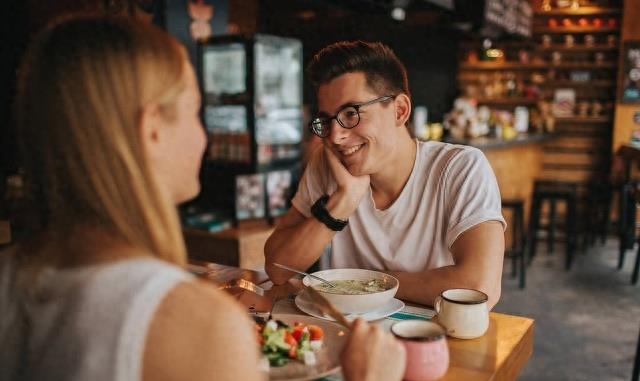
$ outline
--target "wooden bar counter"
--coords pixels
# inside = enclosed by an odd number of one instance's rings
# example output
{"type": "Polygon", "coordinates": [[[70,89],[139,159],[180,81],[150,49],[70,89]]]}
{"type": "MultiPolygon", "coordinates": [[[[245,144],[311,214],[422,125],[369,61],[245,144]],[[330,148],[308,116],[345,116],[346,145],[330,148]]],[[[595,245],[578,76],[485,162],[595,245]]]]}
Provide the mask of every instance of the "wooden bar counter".
{"type": "Polygon", "coordinates": [[[542,168],[543,143],[553,136],[549,134],[522,134],[510,140],[505,140],[496,138],[482,137],[465,140],[450,141],[451,143],[469,145],[482,150],[490,163],[497,179],[502,199],[511,199],[520,198],[525,200],[525,211],[528,211],[533,188],[534,179],[541,174],[542,168]]]}

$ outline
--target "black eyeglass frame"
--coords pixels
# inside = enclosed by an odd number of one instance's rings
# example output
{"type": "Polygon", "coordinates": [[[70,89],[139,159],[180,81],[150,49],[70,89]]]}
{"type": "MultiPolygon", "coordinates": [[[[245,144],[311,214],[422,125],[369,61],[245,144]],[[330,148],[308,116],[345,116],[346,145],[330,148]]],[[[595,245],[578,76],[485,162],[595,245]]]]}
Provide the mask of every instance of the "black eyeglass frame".
{"type": "Polygon", "coordinates": [[[342,128],[351,129],[359,125],[360,119],[360,108],[369,105],[380,102],[385,102],[392,99],[395,99],[396,95],[385,95],[363,103],[346,105],[342,108],[332,117],[325,118],[315,117],[309,124],[309,128],[313,134],[321,138],[324,138],[328,136],[330,131],[331,122],[334,118],[342,128]],[[357,119],[356,123],[352,126],[348,127],[338,118],[338,115],[348,108],[352,108],[356,111],[357,119]],[[330,128],[323,129],[321,127],[326,124],[330,128]],[[327,132],[320,132],[324,130],[327,132]],[[315,126],[319,125],[319,127],[315,126]]]}

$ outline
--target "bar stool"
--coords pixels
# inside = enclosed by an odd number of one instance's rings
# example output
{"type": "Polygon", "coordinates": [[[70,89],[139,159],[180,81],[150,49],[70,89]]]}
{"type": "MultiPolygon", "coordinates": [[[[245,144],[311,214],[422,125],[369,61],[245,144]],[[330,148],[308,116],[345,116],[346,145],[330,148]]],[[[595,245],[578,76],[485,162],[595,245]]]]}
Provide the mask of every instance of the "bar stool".
{"type": "Polygon", "coordinates": [[[585,222],[584,247],[593,246],[599,238],[601,245],[605,245],[610,226],[610,219],[611,203],[614,191],[621,187],[613,183],[608,179],[597,179],[588,182],[586,199],[589,206],[585,213],[585,222]]]}
{"type": "Polygon", "coordinates": [[[511,211],[512,241],[511,247],[505,250],[505,256],[511,259],[512,271],[512,276],[515,277],[517,273],[517,268],[519,267],[520,276],[519,279],[519,286],[522,290],[525,286],[526,278],[525,242],[524,225],[524,200],[520,199],[502,199],[502,207],[511,211]]]}
{"type": "Polygon", "coordinates": [[[555,236],[556,222],[556,202],[563,201],[566,205],[565,223],[564,225],[566,241],[566,252],[565,269],[569,270],[572,264],[574,252],[576,248],[577,238],[577,184],[572,182],[568,182],[557,180],[536,180],[534,183],[534,188],[530,214],[528,239],[528,258],[530,263],[535,255],[537,240],[537,231],[542,228],[547,229],[547,244],[549,252],[553,252],[553,245],[555,236]],[[544,201],[548,201],[550,205],[548,224],[543,227],[540,222],[541,210],[544,201]]]}
{"type": "Polygon", "coordinates": [[[622,269],[624,265],[626,250],[633,248],[635,240],[636,210],[636,190],[638,185],[634,182],[627,182],[621,186],[619,205],[619,252],[618,269],[622,269]]]}

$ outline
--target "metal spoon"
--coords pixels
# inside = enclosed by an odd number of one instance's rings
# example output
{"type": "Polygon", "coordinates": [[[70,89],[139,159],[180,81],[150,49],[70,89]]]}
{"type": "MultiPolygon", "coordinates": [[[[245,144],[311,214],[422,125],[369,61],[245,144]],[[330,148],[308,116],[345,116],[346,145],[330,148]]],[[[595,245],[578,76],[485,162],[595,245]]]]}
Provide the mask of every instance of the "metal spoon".
{"type": "Polygon", "coordinates": [[[324,283],[330,286],[331,287],[337,287],[329,281],[326,280],[322,278],[302,271],[277,263],[273,262],[272,264],[277,267],[288,270],[292,272],[311,277],[324,283]]]}

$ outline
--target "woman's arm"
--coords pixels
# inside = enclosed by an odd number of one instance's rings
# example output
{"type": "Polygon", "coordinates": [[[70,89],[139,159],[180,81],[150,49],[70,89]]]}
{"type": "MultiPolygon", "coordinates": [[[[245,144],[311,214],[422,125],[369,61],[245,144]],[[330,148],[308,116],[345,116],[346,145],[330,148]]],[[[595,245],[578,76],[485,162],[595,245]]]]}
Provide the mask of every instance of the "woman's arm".
{"type": "Polygon", "coordinates": [[[151,323],[147,337],[143,363],[143,381],[213,380],[246,381],[263,380],[267,374],[259,372],[258,359],[258,346],[252,323],[247,313],[231,297],[203,282],[181,283],[168,294],[157,310],[151,323]]]}

